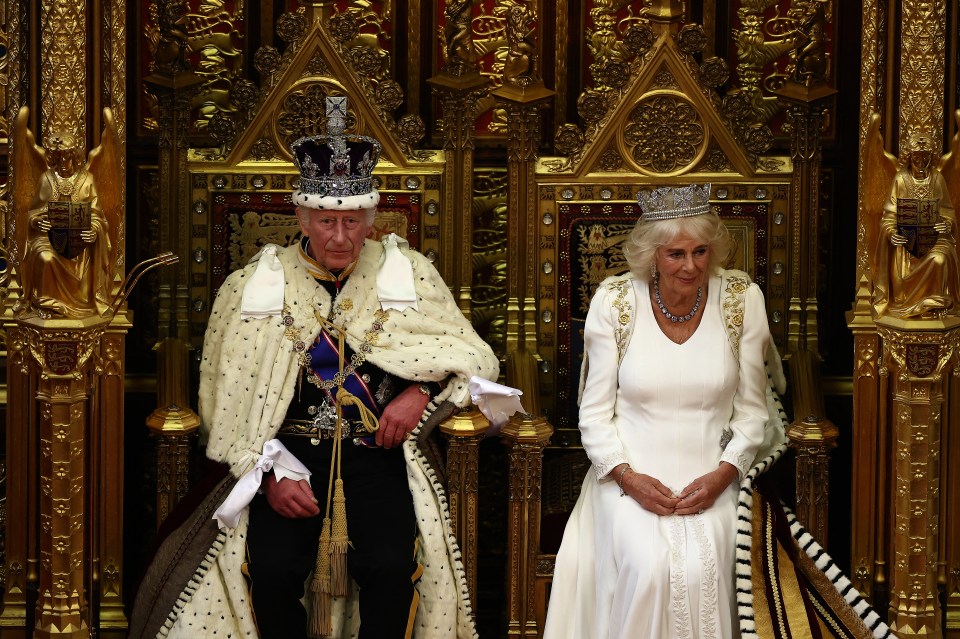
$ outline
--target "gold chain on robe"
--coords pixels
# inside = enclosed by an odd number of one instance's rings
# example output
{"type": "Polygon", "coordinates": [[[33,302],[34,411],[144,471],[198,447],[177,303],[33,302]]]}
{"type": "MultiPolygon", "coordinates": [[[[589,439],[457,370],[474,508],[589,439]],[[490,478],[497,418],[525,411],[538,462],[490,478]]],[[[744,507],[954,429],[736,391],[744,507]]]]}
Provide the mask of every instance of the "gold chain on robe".
{"type": "Polygon", "coordinates": [[[379,429],[379,421],[373,413],[360,399],[345,388],[344,367],[345,331],[316,313],[324,331],[337,338],[339,365],[338,382],[335,398],[336,420],[325,510],[314,573],[310,588],[313,602],[310,618],[309,631],[310,636],[319,639],[332,635],[332,597],[343,597],[349,594],[350,582],[347,566],[347,554],[349,542],[341,466],[342,436],[344,427],[342,413],[344,404],[357,406],[364,429],[371,434],[379,429]]]}

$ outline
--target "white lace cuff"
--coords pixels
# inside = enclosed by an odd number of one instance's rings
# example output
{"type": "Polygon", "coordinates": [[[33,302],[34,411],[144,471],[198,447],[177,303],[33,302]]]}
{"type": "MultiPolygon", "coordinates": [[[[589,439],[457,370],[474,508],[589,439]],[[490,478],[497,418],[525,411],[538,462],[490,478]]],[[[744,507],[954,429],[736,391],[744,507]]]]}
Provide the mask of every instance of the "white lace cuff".
{"type": "Polygon", "coordinates": [[[737,468],[740,480],[742,480],[750,469],[753,460],[742,452],[727,446],[721,455],[720,462],[728,462],[737,468]]]}
{"type": "Polygon", "coordinates": [[[597,479],[602,480],[617,466],[624,463],[629,463],[623,454],[621,450],[607,455],[600,460],[594,463],[594,467],[597,479]]]}

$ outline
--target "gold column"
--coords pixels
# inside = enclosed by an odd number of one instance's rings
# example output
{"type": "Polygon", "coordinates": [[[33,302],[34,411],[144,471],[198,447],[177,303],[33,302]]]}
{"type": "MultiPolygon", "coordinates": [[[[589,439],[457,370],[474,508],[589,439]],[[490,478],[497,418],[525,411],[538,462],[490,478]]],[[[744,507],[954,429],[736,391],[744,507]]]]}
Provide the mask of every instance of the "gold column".
{"type": "Polygon", "coordinates": [[[91,407],[89,442],[90,458],[97,461],[88,466],[91,511],[92,577],[91,592],[96,595],[96,614],[99,625],[99,637],[125,638],[128,624],[124,609],[122,573],[123,559],[123,546],[124,408],[124,381],[125,337],[132,325],[126,316],[119,315],[114,317],[100,339],[99,360],[96,371],[99,377],[98,383],[92,385],[94,397],[91,407]]]}
{"type": "Polygon", "coordinates": [[[941,482],[940,470],[941,416],[944,400],[944,374],[954,367],[960,338],[960,318],[947,318],[943,320],[903,320],[884,316],[876,321],[883,346],[883,360],[889,369],[892,400],[891,411],[894,443],[892,520],[894,525],[892,577],[890,592],[890,625],[899,637],[942,637],[941,616],[937,582],[941,520],[940,500],[941,482]]]}
{"type": "Polygon", "coordinates": [[[2,614],[0,614],[0,637],[25,639],[28,620],[33,615],[29,593],[36,592],[39,581],[38,519],[30,513],[39,498],[38,443],[31,425],[36,423],[35,382],[30,376],[31,358],[26,330],[17,323],[8,321],[4,325],[7,342],[7,399],[8,405],[6,429],[7,459],[17,458],[16,473],[8,466],[6,488],[5,573],[2,614]]]}
{"type": "Polygon", "coordinates": [[[508,196],[508,249],[507,253],[509,280],[508,287],[506,352],[514,352],[525,348],[532,353],[536,353],[537,337],[537,280],[538,266],[536,262],[537,215],[538,205],[535,175],[535,165],[540,137],[540,111],[553,96],[553,92],[541,85],[522,89],[507,84],[492,93],[507,112],[509,189],[508,196]]]}
{"type": "Polygon", "coordinates": [[[199,416],[189,408],[188,390],[189,386],[188,357],[189,347],[183,339],[166,338],[157,345],[159,370],[158,381],[158,408],[153,411],[146,421],[157,445],[157,479],[156,496],[157,502],[156,525],[160,525],[189,490],[189,454],[193,438],[200,424],[199,416]]]}
{"type": "Polygon", "coordinates": [[[835,447],[839,432],[834,424],[815,415],[809,415],[799,421],[795,422],[788,428],[787,435],[796,454],[796,515],[807,530],[826,547],[828,527],[829,491],[829,452],[835,447]]]}
{"type": "Polygon", "coordinates": [[[793,408],[796,419],[787,429],[787,435],[796,455],[796,513],[801,523],[825,546],[828,535],[829,490],[829,453],[836,445],[839,434],[837,427],[829,420],[823,417],[826,413],[821,394],[820,358],[807,349],[792,354],[790,361],[790,377],[795,400],[793,408]]]}
{"type": "Polygon", "coordinates": [[[540,516],[543,451],[553,432],[552,426],[542,418],[519,414],[511,417],[501,432],[501,438],[510,448],[510,479],[508,516],[509,528],[508,551],[508,579],[507,608],[509,617],[507,637],[535,638],[539,636],[536,618],[535,582],[540,538],[540,516]]]}
{"type": "MultiPolygon", "coordinates": [[[[540,145],[540,111],[550,103],[555,93],[544,86],[539,66],[539,44],[535,27],[539,18],[534,5],[521,2],[510,8],[506,31],[507,48],[502,86],[491,93],[506,112],[508,139],[508,286],[506,351],[519,359],[537,358],[537,285],[538,191],[535,177],[537,153],[540,145]]],[[[538,401],[530,388],[523,388],[529,401],[538,401]]]]}
{"type": "Polygon", "coordinates": [[[941,493],[941,510],[944,514],[943,519],[943,529],[948,532],[942,536],[943,547],[938,568],[938,584],[942,584],[945,594],[945,615],[946,623],[943,636],[949,639],[960,639],[960,536],[954,532],[960,530],[960,508],[948,504],[948,499],[953,499],[953,504],[957,504],[956,489],[951,487],[960,487],[960,437],[955,426],[951,434],[951,425],[956,423],[960,416],[960,377],[955,372],[949,376],[949,406],[943,413],[941,421],[941,440],[948,443],[943,448],[940,468],[945,468],[941,493]]]}
{"type": "Polygon", "coordinates": [[[88,598],[89,588],[85,575],[92,553],[86,542],[90,512],[86,507],[88,443],[88,402],[93,381],[90,377],[100,372],[93,361],[108,320],[92,317],[78,320],[32,318],[22,322],[28,347],[39,368],[37,398],[39,418],[39,516],[41,533],[39,548],[40,568],[35,637],[90,637],[88,598]]]}
{"type": "MultiPolygon", "coordinates": [[[[156,347],[159,372],[158,381],[158,406],[146,420],[157,446],[157,527],[161,524],[189,487],[189,451],[192,438],[199,424],[199,418],[190,408],[187,354],[190,326],[188,263],[184,259],[176,269],[169,269],[159,285],[158,333],[161,341],[156,347]]],[[[158,167],[160,199],[160,244],[180,255],[189,254],[191,243],[189,174],[187,168],[188,136],[192,97],[202,81],[184,58],[185,43],[165,24],[161,29],[161,38],[170,52],[163,61],[157,60],[156,71],[143,80],[158,100],[158,126],[160,133],[158,167]]]]}
{"type": "Polygon", "coordinates": [[[789,79],[776,93],[780,101],[786,105],[787,128],[791,133],[791,156],[793,160],[791,217],[792,237],[800,238],[792,267],[793,295],[789,301],[787,350],[791,353],[804,349],[818,353],[818,323],[817,274],[819,266],[818,235],[821,133],[828,104],[837,92],[821,80],[808,85],[789,79]]]}
{"type": "Polygon", "coordinates": [[[888,444],[885,402],[887,392],[881,386],[880,355],[881,346],[877,328],[872,318],[871,293],[866,276],[862,275],[854,309],[847,313],[848,326],[854,334],[853,393],[853,425],[852,450],[857,451],[852,458],[851,571],[851,579],[855,587],[876,607],[883,609],[888,589],[887,560],[887,502],[889,469],[886,460],[891,458],[888,444]]]}
{"type": "Polygon", "coordinates": [[[474,406],[455,414],[440,424],[440,429],[449,439],[446,456],[447,492],[450,515],[456,537],[460,545],[470,598],[473,603],[475,614],[477,599],[478,550],[477,546],[478,534],[478,480],[479,446],[491,424],[474,406]]]}
{"type": "Polygon", "coordinates": [[[444,12],[443,41],[443,66],[439,74],[428,80],[441,100],[445,158],[443,197],[444,219],[453,219],[453,226],[443,230],[444,246],[451,247],[440,255],[438,267],[442,275],[453,276],[458,287],[454,294],[460,308],[467,318],[471,319],[471,307],[473,220],[473,174],[476,119],[479,100],[485,96],[488,80],[479,73],[473,40],[472,23],[473,2],[459,2],[446,7],[444,12]]]}
{"type": "Polygon", "coordinates": [[[444,138],[445,163],[442,206],[445,212],[453,212],[442,219],[453,220],[453,226],[444,230],[444,245],[450,248],[440,253],[438,267],[442,273],[450,273],[457,284],[454,294],[461,310],[467,318],[471,318],[471,307],[473,220],[473,176],[476,116],[478,100],[484,95],[488,81],[477,72],[473,71],[460,76],[444,71],[429,80],[441,101],[444,138]]]}

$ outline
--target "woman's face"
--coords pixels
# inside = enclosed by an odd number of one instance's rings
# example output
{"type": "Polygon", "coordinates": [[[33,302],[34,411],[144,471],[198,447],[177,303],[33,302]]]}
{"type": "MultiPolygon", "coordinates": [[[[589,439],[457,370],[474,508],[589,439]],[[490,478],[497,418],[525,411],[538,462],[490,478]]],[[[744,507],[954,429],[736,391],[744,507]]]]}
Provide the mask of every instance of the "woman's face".
{"type": "Polygon", "coordinates": [[[709,263],[709,256],[710,248],[708,244],[693,238],[682,232],[677,238],[657,249],[655,258],[657,270],[659,274],[659,284],[661,291],[665,291],[675,295],[695,295],[698,288],[704,284],[709,263]]]}

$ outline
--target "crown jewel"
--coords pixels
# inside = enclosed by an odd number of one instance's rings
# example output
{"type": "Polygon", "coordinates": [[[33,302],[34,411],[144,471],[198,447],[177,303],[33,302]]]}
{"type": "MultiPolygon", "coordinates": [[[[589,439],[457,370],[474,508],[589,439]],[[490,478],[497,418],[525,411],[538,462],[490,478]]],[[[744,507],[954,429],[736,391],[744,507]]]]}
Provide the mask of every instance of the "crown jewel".
{"type": "Polygon", "coordinates": [[[638,193],[637,198],[643,212],[641,217],[645,221],[653,221],[689,217],[704,214],[710,211],[709,199],[711,192],[711,184],[693,184],[683,187],[662,187],[638,193]]]}
{"type": "Polygon", "coordinates": [[[371,196],[376,196],[372,173],[379,159],[382,146],[376,139],[365,136],[345,133],[347,116],[347,97],[326,97],[327,134],[300,138],[291,145],[293,160],[300,174],[299,184],[293,198],[297,204],[315,208],[363,208],[359,204],[368,205],[371,196]],[[356,207],[351,204],[355,201],[359,203],[356,207]]]}

